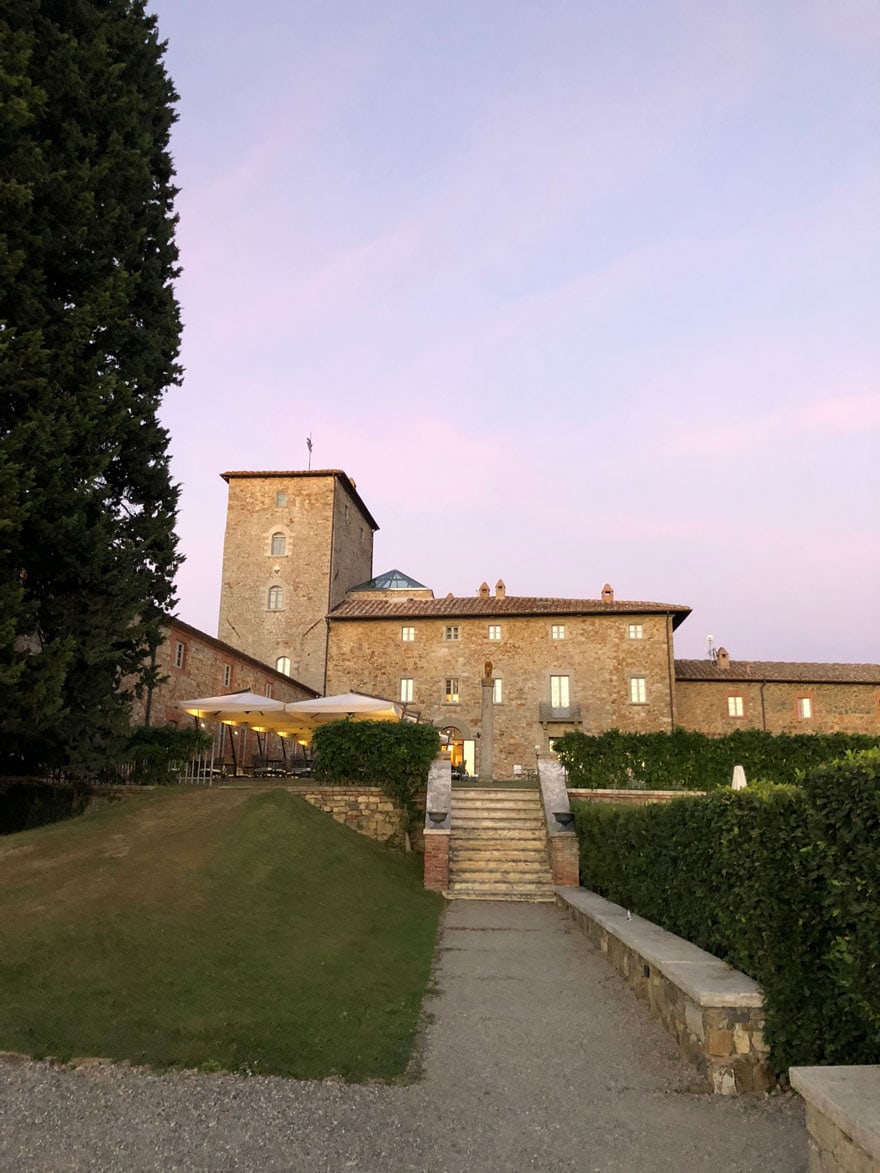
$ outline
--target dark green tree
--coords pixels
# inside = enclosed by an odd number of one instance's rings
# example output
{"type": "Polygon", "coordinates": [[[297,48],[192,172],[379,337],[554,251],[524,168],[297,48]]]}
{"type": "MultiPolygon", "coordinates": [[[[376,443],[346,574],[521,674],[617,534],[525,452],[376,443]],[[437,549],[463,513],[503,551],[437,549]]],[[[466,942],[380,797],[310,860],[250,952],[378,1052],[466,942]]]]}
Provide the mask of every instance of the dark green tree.
{"type": "Polygon", "coordinates": [[[60,768],[80,778],[105,769],[127,735],[131,694],[149,681],[151,652],[160,640],[160,621],[174,606],[176,489],[170,481],[166,433],[157,418],[163,392],[179,381],[180,318],[172,284],[177,271],[173,171],[168,145],[176,95],[163,65],[164,48],[142,0],[6,0],[0,14],[0,769],[60,768]]]}

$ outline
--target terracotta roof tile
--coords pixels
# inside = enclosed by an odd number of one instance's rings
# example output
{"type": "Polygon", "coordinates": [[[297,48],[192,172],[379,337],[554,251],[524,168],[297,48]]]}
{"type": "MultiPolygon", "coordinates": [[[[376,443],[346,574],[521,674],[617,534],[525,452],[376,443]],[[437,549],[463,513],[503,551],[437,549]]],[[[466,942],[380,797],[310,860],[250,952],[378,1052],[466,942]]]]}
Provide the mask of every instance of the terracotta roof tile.
{"type": "Polygon", "coordinates": [[[803,683],[855,683],[880,684],[880,664],[870,664],[742,661],[730,660],[729,667],[724,668],[711,660],[678,660],[674,661],[676,679],[683,681],[761,681],[803,683]]]}
{"type": "Polygon", "coordinates": [[[630,601],[603,602],[602,600],[507,596],[503,598],[463,597],[400,599],[345,599],[329,614],[332,620],[418,618],[485,616],[526,615],[647,614],[652,613],[672,614],[674,626],[678,626],[691,611],[687,606],[652,602],[630,601]]]}

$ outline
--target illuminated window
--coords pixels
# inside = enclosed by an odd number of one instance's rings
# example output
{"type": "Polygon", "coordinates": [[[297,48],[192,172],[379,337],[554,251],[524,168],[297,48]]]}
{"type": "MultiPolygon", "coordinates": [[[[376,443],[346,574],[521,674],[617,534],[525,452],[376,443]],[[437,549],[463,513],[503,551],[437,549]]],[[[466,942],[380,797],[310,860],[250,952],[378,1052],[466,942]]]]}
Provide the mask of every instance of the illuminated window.
{"type": "Polygon", "coordinates": [[[741,718],[744,714],[744,702],[742,696],[728,696],[728,716],[734,718],[741,718]]]}
{"type": "Polygon", "coordinates": [[[445,683],[445,703],[459,703],[459,682],[458,678],[446,678],[445,683]]]}
{"type": "Polygon", "coordinates": [[[628,638],[633,639],[643,639],[643,628],[642,624],[637,624],[633,623],[628,625],[628,638]]]}
{"type": "Polygon", "coordinates": [[[275,586],[268,590],[267,607],[269,611],[278,611],[282,610],[283,604],[283,595],[282,588],[275,586]]]}
{"type": "Polygon", "coordinates": [[[812,702],[811,698],[807,697],[800,697],[797,701],[798,718],[805,720],[811,719],[813,715],[812,702]]]}
{"type": "Polygon", "coordinates": [[[403,702],[412,702],[414,693],[414,682],[412,678],[402,678],[400,682],[400,700],[403,702]]]}
{"type": "Polygon", "coordinates": [[[414,642],[415,636],[415,631],[414,626],[403,626],[401,629],[401,637],[403,642],[414,642]]]}
{"type": "Polygon", "coordinates": [[[459,625],[447,625],[444,629],[443,639],[447,641],[455,641],[459,640],[459,625]]]}
{"type": "Polygon", "coordinates": [[[565,638],[565,626],[561,624],[551,626],[551,637],[555,640],[561,640],[565,638]]]}
{"type": "Polygon", "coordinates": [[[647,699],[646,694],[647,681],[645,677],[638,676],[630,677],[630,701],[634,704],[645,704],[647,699]]]}
{"type": "Polygon", "coordinates": [[[286,556],[286,537],[282,532],[277,532],[272,535],[271,542],[271,556],[286,556]]]}
{"type": "Polygon", "coordinates": [[[291,671],[291,662],[289,657],[285,656],[281,656],[276,659],[276,670],[284,674],[289,676],[291,671]]]}
{"type": "Polygon", "coordinates": [[[503,699],[502,692],[502,682],[501,678],[495,678],[493,682],[493,702],[496,704],[501,704],[503,699]]]}
{"type": "Polygon", "coordinates": [[[552,675],[550,679],[551,708],[568,708],[570,703],[570,695],[569,682],[570,678],[566,675],[552,675]]]}
{"type": "Polygon", "coordinates": [[[501,625],[488,625],[488,639],[491,641],[501,641],[501,625]]]}

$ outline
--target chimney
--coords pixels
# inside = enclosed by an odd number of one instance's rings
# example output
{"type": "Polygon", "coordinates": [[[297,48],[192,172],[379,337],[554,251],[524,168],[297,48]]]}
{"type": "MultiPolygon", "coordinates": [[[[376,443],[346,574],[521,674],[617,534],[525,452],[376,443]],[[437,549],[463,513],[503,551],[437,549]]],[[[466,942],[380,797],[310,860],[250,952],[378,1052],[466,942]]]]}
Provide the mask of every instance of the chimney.
{"type": "Polygon", "coordinates": [[[606,603],[610,603],[614,601],[614,592],[611,586],[606,583],[602,589],[601,594],[601,600],[606,603]]]}
{"type": "Polygon", "coordinates": [[[498,599],[504,599],[506,595],[506,588],[503,580],[499,579],[496,584],[495,589],[495,597],[498,599]]]}
{"type": "Polygon", "coordinates": [[[725,648],[721,647],[718,649],[716,663],[719,668],[729,670],[730,666],[730,659],[728,651],[725,648]]]}
{"type": "Polygon", "coordinates": [[[480,598],[490,598],[490,589],[488,583],[484,581],[480,586],[478,593],[480,598]]]}

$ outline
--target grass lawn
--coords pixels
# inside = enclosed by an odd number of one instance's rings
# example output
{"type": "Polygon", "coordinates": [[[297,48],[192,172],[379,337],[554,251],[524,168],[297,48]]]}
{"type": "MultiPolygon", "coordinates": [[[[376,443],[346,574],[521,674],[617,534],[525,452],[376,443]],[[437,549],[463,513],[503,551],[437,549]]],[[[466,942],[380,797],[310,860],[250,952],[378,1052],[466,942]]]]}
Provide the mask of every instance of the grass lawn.
{"type": "Polygon", "coordinates": [[[421,857],[399,855],[337,824],[293,794],[171,788],[135,796],[80,818],[0,838],[0,1049],[60,1057],[99,1056],[162,1067],[180,1066],[315,1078],[336,1074],[350,1080],[401,1077],[410,1060],[431,965],[441,899],[422,888],[421,857]]]}

